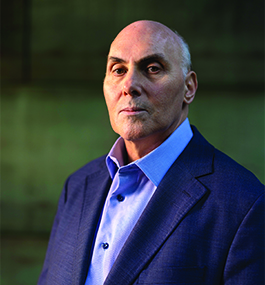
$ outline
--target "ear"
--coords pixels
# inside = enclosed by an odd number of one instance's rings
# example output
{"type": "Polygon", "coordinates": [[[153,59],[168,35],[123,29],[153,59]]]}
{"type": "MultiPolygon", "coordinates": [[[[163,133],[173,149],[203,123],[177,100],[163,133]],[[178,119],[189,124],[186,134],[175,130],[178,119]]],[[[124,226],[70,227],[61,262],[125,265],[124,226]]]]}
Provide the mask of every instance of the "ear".
{"type": "Polygon", "coordinates": [[[188,104],[192,103],[192,102],[194,99],[198,84],[197,80],[197,76],[195,72],[194,71],[190,71],[186,76],[185,83],[185,88],[184,103],[188,104]]]}

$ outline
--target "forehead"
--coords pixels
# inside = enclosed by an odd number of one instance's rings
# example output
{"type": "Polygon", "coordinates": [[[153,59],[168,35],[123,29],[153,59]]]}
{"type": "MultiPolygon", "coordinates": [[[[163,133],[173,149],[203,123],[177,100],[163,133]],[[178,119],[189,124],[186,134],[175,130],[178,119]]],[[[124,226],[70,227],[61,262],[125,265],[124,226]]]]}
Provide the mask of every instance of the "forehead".
{"type": "Polygon", "coordinates": [[[109,57],[117,57],[122,59],[128,61],[132,59],[137,61],[152,54],[162,54],[166,58],[173,62],[175,61],[179,62],[180,54],[180,48],[178,42],[177,35],[167,28],[150,26],[146,25],[142,25],[138,26],[130,26],[121,31],[115,39],[112,44],[110,48],[109,57]]]}

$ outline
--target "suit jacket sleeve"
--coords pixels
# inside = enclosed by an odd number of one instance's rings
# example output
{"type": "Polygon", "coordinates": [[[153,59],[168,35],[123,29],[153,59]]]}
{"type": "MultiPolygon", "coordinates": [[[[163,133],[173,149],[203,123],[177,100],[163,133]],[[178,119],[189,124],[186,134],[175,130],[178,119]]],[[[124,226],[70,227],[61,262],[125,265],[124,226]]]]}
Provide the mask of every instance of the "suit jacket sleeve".
{"type": "Polygon", "coordinates": [[[224,271],[224,284],[228,285],[237,284],[251,285],[252,284],[264,284],[264,193],[255,202],[248,212],[238,229],[231,245],[228,256],[224,271]]]}

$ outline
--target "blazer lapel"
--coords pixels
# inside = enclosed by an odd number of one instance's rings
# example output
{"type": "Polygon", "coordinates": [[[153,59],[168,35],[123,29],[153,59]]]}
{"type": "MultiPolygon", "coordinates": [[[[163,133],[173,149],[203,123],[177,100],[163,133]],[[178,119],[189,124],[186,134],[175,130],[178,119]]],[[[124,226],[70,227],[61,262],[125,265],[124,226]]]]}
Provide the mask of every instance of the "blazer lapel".
{"type": "Polygon", "coordinates": [[[111,181],[107,168],[104,165],[102,170],[94,173],[91,175],[87,176],[86,181],[84,196],[83,205],[80,217],[80,222],[78,236],[76,242],[76,248],[74,260],[73,275],[73,284],[84,284],[86,279],[89,264],[91,256],[94,239],[100,217],[108,191],[110,187],[111,181]]]}
{"type": "Polygon", "coordinates": [[[120,285],[132,284],[137,278],[145,266],[156,253],[172,232],[186,215],[203,196],[208,192],[205,188],[195,177],[208,174],[212,172],[213,149],[197,132],[194,139],[175,162],[162,180],[155,193],[140,218],[123,247],[112,268],[104,284],[109,285],[113,284],[120,285]],[[192,161],[187,161],[192,157],[192,161]],[[194,152],[196,155],[194,159],[194,152]]]}

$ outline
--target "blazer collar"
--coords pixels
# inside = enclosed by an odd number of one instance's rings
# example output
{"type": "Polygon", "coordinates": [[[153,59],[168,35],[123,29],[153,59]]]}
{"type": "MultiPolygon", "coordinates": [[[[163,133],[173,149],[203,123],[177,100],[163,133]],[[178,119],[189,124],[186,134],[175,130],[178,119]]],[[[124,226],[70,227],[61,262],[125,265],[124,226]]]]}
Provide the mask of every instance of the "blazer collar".
{"type": "Polygon", "coordinates": [[[113,284],[120,285],[132,284],[144,267],[156,253],[168,237],[186,215],[202,198],[207,192],[204,186],[198,181],[199,176],[204,176],[212,172],[213,153],[214,149],[199,133],[195,127],[193,127],[194,136],[186,148],[169,170],[161,182],[157,189],[123,247],[112,268],[104,284],[109,285],[113,284]]]}
{"type": "Polygon", "coordinates": [[[184,169],[185,169],[192,175],[196,178],[209,174],[213,173],[213,166],[214,152],[215,148],[201,135],[195,126],[191,125],[192,130],[194,135],[187,147],[184,150],[177,161],[178,164],[184,169]]]}

